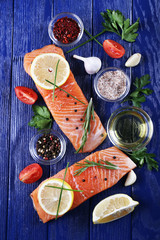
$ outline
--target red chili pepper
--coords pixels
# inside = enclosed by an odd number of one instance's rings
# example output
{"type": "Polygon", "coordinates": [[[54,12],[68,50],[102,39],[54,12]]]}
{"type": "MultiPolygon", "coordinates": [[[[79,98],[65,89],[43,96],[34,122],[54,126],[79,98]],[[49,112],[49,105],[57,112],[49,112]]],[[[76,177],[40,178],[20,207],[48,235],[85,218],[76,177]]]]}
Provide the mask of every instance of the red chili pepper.
{"type": "Polygon", "coordinates": [[[59,41],[65,44],[71,43],[72,42],[76,40],[80,32],[80,28],[75,20],[71,18],[65,17],[62,18],[57,20],[55,24],[54,23],[53,31],[55,38],[59,41]]]}

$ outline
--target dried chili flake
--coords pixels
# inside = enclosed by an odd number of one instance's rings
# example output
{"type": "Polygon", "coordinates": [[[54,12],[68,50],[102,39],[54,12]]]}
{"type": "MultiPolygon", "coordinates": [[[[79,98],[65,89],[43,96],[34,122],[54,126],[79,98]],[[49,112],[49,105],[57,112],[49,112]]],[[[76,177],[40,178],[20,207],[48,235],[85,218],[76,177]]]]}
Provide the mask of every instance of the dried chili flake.
{"type": "Polygon", "coordinates": [[[54,35],[57,40],[65,44],[71,43],[72,42],[76,40],[80,32],[80,27],[79,27],[77,22],[74,19],[66,17],[65,17],[58,19],[54,25],[53,30],[54,35]]]}

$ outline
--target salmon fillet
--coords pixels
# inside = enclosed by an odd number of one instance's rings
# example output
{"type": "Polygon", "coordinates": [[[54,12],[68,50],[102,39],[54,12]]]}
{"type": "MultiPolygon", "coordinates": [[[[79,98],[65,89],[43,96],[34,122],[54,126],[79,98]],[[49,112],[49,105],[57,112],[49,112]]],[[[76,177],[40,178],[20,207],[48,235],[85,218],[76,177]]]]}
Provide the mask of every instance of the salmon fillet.
{"type": "MultiPolygon", "coordinates": [[[[74,199],[73,204],[71,209],[78,207],[82,203],[91,197],[111,187],[117,183],[125,174],[131,170],[136,167],[136,164],[126,155],[121,151],[115,147],[111,147],[104,150],[98,151],[85,158],[91,161],[98,162],[99,159],[106,160],[116,165],[120,168],[116,170],[102,169],[95,167],[91,167],[84,171],[82,174],[75,176],[74,175],[75,170],[81,168],[75,164],[74,164],[68,168],[65,180],[72,188],[72,189],[83,190],[83,192],[74,192],[74,199]]],[[[41,207],[39,204],[37,196],[39,187],[38,187],[30,195],[33,201],[33,204],[40,218],[44,223],[55,218],[55,216],[47,214],[41,207]]],[[[58,178],[63,179],[64,175],[65,169],[63,169],[51,178],[58,178]]],[[[83,163],[85,159],[84,159],[79,162],[83,163]]]]}
{"type": "MultiPolygon", "coordinates": [[[[64,92],[59,89],[55,89],[55,93],[56,97],[53,102],[52,95],[53,97],[53,90],[45,90],[38,86],[36,86],[38,90],[42,96],[45,102],[53,117],[61,129],[71,142],[76,150],[80,147],[83,134],[84,113],[87,107],[88,103],[86,99],[76,81],[71,71],[70,74],[65,84],[61,86],[64,90],[76,97],[78,99],[85,103],[85,105],[68,95],[64,92]]],[[[91,120],[91,128],[90,132],[87,137],[87,140],[83,148],[83,152],[91,152],[103,142],[107,135],[105,130],[97,114],[95,112],[95,121],[91,120]]],[[[42,48],[43,49],[38,49],[26,54],[24,58],[24,68],[26,72],[30,75],[30,70],[33,59],[40,54],[45,53],[56,53],[64,57],[62,49],[57,47],[54,45],[49,45],[42,48]]]]}

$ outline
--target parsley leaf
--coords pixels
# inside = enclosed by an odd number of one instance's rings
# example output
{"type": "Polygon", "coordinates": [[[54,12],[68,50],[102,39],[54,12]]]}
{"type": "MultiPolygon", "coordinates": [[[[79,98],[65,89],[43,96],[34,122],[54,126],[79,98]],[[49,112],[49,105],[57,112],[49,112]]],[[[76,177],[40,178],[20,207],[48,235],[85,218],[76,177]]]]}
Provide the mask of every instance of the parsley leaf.
{"type": "Polygon", "coordinates": [[[38,128],[38,130],[46,129],[50,129],[52,126],[53,119],[52,119],[49,111],[46,106],[33,105],[32,107],[34,114],[34,115],[28,124],[29,126],[33,127],[38,128]]]}
{"type": "Polygon", "coordinates": [[[125,19],[124,15],[118,10],[111,10],[107,9],[105,12],[101,12],[101,15],[105,21],[102,24],[105,28],[108,31],[113,32],[119,35],[123,39],[128,42],[134,42],[136,39],[138,35],[138,33],[135,33],[138,31],[139,25],[139,17],[137,20],[134,24],[130,25],[130,19],[125,19]]]}
{"type": "Polygon", "coordinates": [[[148,170],[150,170],[150,172],[153,168],[157,170],[158,171],[159,166],[157,161],[153,158],[155,158],[155,154],[147,153],[147,148],[143,148],[137,151],[135,151],[131,153],[127,153],[132,160],[138,165],[136,166],[142,167],[146,162],[148,170]]]}
{"type": "Polygon", "coordinates": [[[147,94],[147,96],[151,94],[152,94],[153,91],[152,90],[148,88],[143,88],[150,83],[149,78],[150,80],[150,76],[147,74],[145,75],[140,78],[136,78],[134,83],[133,84],[136,88],[130,95],[125,98],[122,102],[131,101],[133,105],[133,106],[140,107],[141,107],[141,103],[145,102],[146,100],[145,94],[146,96],[147,94]]]}

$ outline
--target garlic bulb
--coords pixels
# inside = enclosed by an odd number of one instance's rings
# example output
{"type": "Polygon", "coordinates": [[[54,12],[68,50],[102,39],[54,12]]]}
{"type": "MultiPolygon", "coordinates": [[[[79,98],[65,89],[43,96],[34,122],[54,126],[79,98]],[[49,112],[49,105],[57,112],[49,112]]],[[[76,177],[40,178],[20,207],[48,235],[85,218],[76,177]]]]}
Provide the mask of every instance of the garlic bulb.
{"type": "Polygon", "coordinates": [[[97,57],[89,57],[85,58],[77,55],[73,55],[73,57],[84,62],[84,66],[87,73],[89,74],[93,74],[97,73],[100,69],[102,64],[100,59],[97,57]]]}
{"type": "Polygon", "coordinates": [[[140,53],[136,53],[131,56],[129,58],[126,62],[125,65],[127,67],[133,67],[138,65],[141,59],[141,54],[140,53]]]}
{"type": "Polygon", "coordinates": [[[126,186],[130,186],[130,185],[134,184],[137,178],[137,177],[133,170],[132,170],[128,173],[127,178],[124,185],[126,186]]]}

